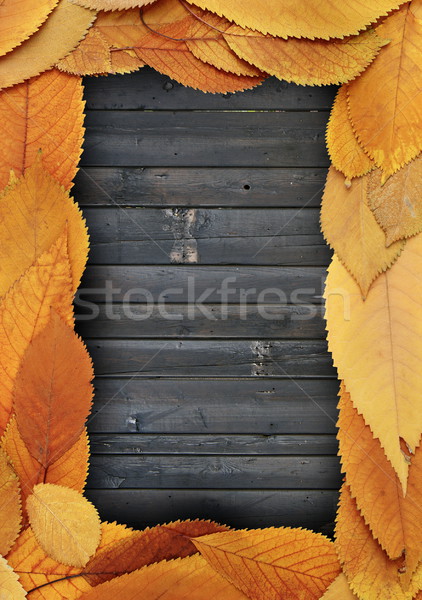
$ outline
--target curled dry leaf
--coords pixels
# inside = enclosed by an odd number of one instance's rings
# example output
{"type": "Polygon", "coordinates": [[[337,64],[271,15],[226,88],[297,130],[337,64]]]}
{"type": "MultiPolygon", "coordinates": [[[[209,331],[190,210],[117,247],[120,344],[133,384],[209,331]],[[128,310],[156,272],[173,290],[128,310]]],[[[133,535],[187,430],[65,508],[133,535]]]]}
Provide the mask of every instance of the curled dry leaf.
{"type": "Polygon", "coordinates": [[[391,559],[398,559],[405,551],[406,573],[410,578],[422,558],[422,447],[417,448],[413,456],[409,455],[408,459],[411,463],[406,496],[404,496],[400,481],[382,449],[378,440],[374,438],[369,427],[353,405],[350,395],[342,384],[339,405],[338,437],[340,453],[343,469],[346,474],[346,481],[361,513],[374,536],[391,559]]]}
{"type": "Polygon", "coordinates": [[[12,52],[0,58],[0,89],[9,87],[35,76],[51,68],[78,45],[95,19],[96,13],[73,3],[72,0],[61,0],[42,27],[20,46],[12,52]]]}
{"type": "Polygon", "coordinates": [[[4,55],[30,37],[44,22],[54,7],[58,4],[58,0],[40,0],[35,3],[31,0],[3,0],[0,6],[0,56],[4,55]]]}
{"type": "Polygon", "coordinates": [[[360,287],[362,295],[365,299],[374,280],[397,260],[404,247],[404,242],[400,240],[386,249],[384,232],[378,224],[368,204],[368,188],[369,176],[364,176],[353,180],[350,185],[346,186],[344,176],[332,166],[329,171],[323,197],[321,212],[321,227],[326,241],[335,251],[338,257],[352,275],[360,287]]]}
{"type": "Polygon", "coordinates": [[[339,573],[340,569],[333,543],[323,536],[303,529],[278,528],[251,530],[237,530],[209,535],[194,539],[193,543],[213,568],[253,600],[278,600],[283,597],[293,600],[318,600],[339,573]]]}
{"type": "Polygon", "coordinates": [[[402,487],[406,490],[409,465],[401,449],[401,441],[406,442],[413,453],[419,444],[422,427],[422,412],[419,408],[419,391],[422,385],[422,324],[419,307],[422,294],[422,279],[420,273],[422,257],[422,235],[409,240],[400,258],[389,270],[378,277],[364,302],[357,284],[335,255],[329,269],[325,293],[328,342],[339,377],[343,379],[355,406],[380,442],[399,477],[402,487]]]}
{"type": "Polygon", "coordinates": [[[0,189],[8,185],[11,168],[17,177],[21,176],[27,168],[34,164],[40,150],[42,150],[43,163],[48,172],[67,189],[71,187],[73,179],[77,171],[84,131],[83,126],[84,112],[83,91],[81,79],[60,72],[56,68],[0,93],[0,130],[2,141],[0,148],[0,189]]]}
{"type": "Polygon", "coordinates": [[[422,156],[420,156],[393,175],[382,185],[381,181],[382,177],[379,171],[373,173],[369,179],[368,190],[369,204],[377,221],[384,231],[386,238],[386,245],[389,246],[398,240],[418,234],[422,229],[422,156]]]}
{"type": "Polygon", "coordinates": [[[67,232],[65,231],[51,247],[50,249],[43,253],[6,294],[0,306],[0,345],[2,349],[0,356],[0,432],[3,432],[9,419],[12,406],[12,394],[17,373],[23,356],[30,343],[44,328],[50,319],[51,308],[55,309],[68,324],[73,324],[73,314],[72,305],[73,293],[70,266],[67,250],[67,232]]]}
{"type": "Polygon", "coordinates": [[[291,37],[320,38],[325,39],[342,37],[355,34],[400,5],[403,1],[397,0],[373,0],[369,3],[363,3],[358,0],[350,0],[346,3],[341,3],[334,0],[267,0],[249,0],[241,2],[237,0],[195,0],[196,5],[225,17],[243,27],[248,27],[262,33],[284,38],[291,37]]]}
{"type": "Polygon", "coordinates": [[[0,556],[0,595],[3,600],[24,600],[26,597],[26,593],[20,583],[17,575],[10,566],[6,560],[6,559],[0,556]]]}
{"type": "Polygon", "coordinates": [[[329,587],[325,593],[321,598],[321,600],[359,600],[351,590],[346,578],[342,572],[333,582],[329,587]]]}
{"type": "Polygon", "coordinates": [[[67,565],[77,567],[84,567],[99,545],[101,536],[101,523],[97,512],[93,505],[79,493],[74,490],[53,484],[39,484],[34,487],[33,492],[27,499],[27,509],[31,526],[38,542],[48,555],[55,560],[67,565]]]}
{"type": "Polygon", "coordinates": [[[351,121],[358,138],[367,153],[384,172],[384,180],[418,155],[422,148],[422,113],[420,109],[420,94],[422,86],[422,68],[420,57],[422,50],[422,20],[416,17],[413,11],[421,4],[422,0],[413,0],[413,2],[404,4],[399,11],[388,17],[376,30],[381,37],[391,40],[381,51],[375,60],[361,77],[350,83],[347,89],[351,121]]]}
{"type": "MultiPolygon", "coordinates": [[[[1,533],[0,544],[0,554],[4,556],[9,552],[20,532],[22,519],[21,510],[21,503],[19,482],[10,463],[10,459],[3,450],[0,450],[0,529],[1,533]]],[[[0,576],[0,598],[2,589],[1,584],[1,573],[0,576]]]]}
{"type": "Polygon", "coordinates": [[[344,174],[349,180],[366,174],[374,168],[375,164],[363,150],[358,141],[355,134],[348,114],[347,101],[347,86],[343,85],[339,90],[330,114],[330,118],[327,127],[326,140],[327,146],[331,161],[336,169],[344,174]]]}
{"type": "Polygon", "coordinates": [[[344,83],[358,76],[372,61],[385,43],[374,31],[370,30],[359,35],[347,38],[327,41],[289,38],[290,39],[274,38],[252,30],[233,25],[224,35],[225,39],[232,50],[241,58],[256,66],[261,70],[281,79],[301,85],[324,85],[344,83]]]}

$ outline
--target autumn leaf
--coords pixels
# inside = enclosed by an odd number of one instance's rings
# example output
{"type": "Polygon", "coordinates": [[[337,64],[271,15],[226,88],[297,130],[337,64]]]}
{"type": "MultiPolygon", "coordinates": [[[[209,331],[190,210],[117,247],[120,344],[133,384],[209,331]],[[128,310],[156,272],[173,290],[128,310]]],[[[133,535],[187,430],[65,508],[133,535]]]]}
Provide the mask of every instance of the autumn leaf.
{"type": "MultiPolygon", "coordinates": [[[[6,555],[12,547],[20,532],[22,519],[21,510],[21,503],[19,482],[10,463],[9,458],[3,450],[0,450],[0,529],[1,533],[0,544],[0,555],[6,555]]],[[[0,598],[1,596],[1,575],[0,576],[0,598]]]]}
{"type": "Polygon", "coordinates": [[[107,42],[100,32],[93,27],[87,34],[85,38],[73,52],[57,63],[57,68],[71,74],[82,76],[105,73],[109,73],[112,69],[110,48],[107,42]]]}
{"type": "Polygon", "coordinates": [[[197,555],[190,557],[157,563],[99,585],[81,596],[81,600],[114,600],[119,597],[128,600],[135,600],[141,597],[150,600],[173,600],[185,598],[191,598],[197,600],[249,600],[246,596],[220,575],[213,570],[201,556],[197,555]]]}
{"type": "Polygon", "coordinates": [[[5,558],[0,556],[0,596],[2,600],[23,600],[27,597],[25,591],[19,582],[19,578],[18,577],[8,563],[5,558]]]}
{"type": "Polygon", "coordinates": [[[44,329],[50,318],[51,308],[57,310],[62,318],[69,324],[73,324],[72,298],[73,298],[70,268],[67,250],[67,231],[65,231],[52,246],[48,251],[44,252],[7,293],[0,305],[0,346],[2,350],[0,354],[0,432],[3,432],[9,419],[12,406],[12,394],[17,373],[23,356],[31,341],[44,329]]]}
{"type": "Polygon", "coordinates": [[[386,238],[386,245],[389,246],[398,240],[418,234],[422,229],[422,186],[421,182],[422,168],[422,156],[420,156],[393,175],[382,186],[381,179],[381,173],[377,170],[369,179],[368,191],[369,205],[372,210],[377,221],[384,231],[386,238]]]}
{"type": "Polygon", "coordinates": [[[407,573],[410,577],[422,558],[422,448],[417,448],[413,456],[409,455],[408,459],[411,463],[406,496],[404,496],[399,479],[383,451],[378,440],[374,438],[370,429],[354,407],[350,396],[342,384],[339,406],[338,436],[343,470],[346,474],[346,481],[360,511],[371,531],[391,559],[397,559],[405,552],[407,573]]]}
{"type": "Polygon", "coordinates": [[[384,172],[384,180],[418,155],[422,147],[422,120],[420,108],[420,94],[422,86],[422,71],[420,59],[422,48],[422,21],[415,16],[412,9],[418,5],[419,0],[404,4],[400,10],[387,18],[376,30],[379,36],[392,41],[383,48],[378,56],[362,76],[349,84],[347,89],[351,121],[358,138],[367,153],[384,172]]]}
{"type": "Polygon", "coordinates": [[[9,52],[28,38],[42,25],[47,18],[49,14],[57,4],[59,0],[40,0],[36,3],[31,0],[26,0],[20,1],[18,6],[15,0],[3,0],[0,7],[0,56],[9,52]]]}
{"type": "Polygon", "coordinates": [[[224,35],[225,39],[232,50],[241,58],[256,66],[261,70],[281,79],[301,85],[324,85],[344,83],[358,76],[372,61],[385,43],[374,31],[370,30],[359,35],[343,39],[333,40],[284,39],[267,36],[259,32],[233,25],[224,35]]]}
{"type": "Polygon", "coordinates": [[[348,114],[347,101],[347,86],[342,86],[338,92],[330,114],[330,118],[327,127],[326,140],[327,146],[331,161],[336,169],[344,174],[349,180],[364,175],[374,168],[375,164],[364,151],[360,145],[356,137],[348,114]]]}
{"type": "Polygon", "coordinates": [[[74,490],[53,484],[39,484],[34,487],[33,492],[27,499],[27,510],[31,526],[38,542],[48,555],[55,560],[69,566],[80,567],[85,566],[89,559],[95,552],[100,542],[101,532],[101,524],[96,510],[92,504],[79,493],[74,490]]]}
{"type": "Polygon", "coordinates": [[[252,530],[236,530],[204,536],[191,540],[214,569],[231,582],[253,600],[278,600],[284,596],[290,600],[318,599],[339,573],[340,569],[333,543],[323,536],[303,529],[279,528],[269,528],[252,530]]]}
{"type": "Polygon", "coordinates": [[[409,466],[401,450],[401,440],[408,444],[412,453],[419,444],[422,427],[422,412],[419,408],[418,390],[422,384],[422,372],[420,365],[422,358],[422,322],[419,315],[420,299],[422,295],[422,281],[419,271],[422,255],[422,236],[417,236],[408,241],[399,260],[375,281],[365,302],[362,298],[359,288],[335,255],[330,267],[325,290],[328,343],[340,378],[344,380],[354,405],[381,443],[405,491],[409,466]]]}
{"type": "Polygon", "coordinates": [[[395,262],[404,248],[404,242],[400,241],[386,248],[384,232],[378,224],[368,204],[368,189],[369,175],[354,179],[350,184],[346,186],[343,175],[331,166],[327,179],[321,209],[321,227],[326,241],[335,251],[338,257],[360,286],[362,297],[366,297],[371,286],[375,279],[395,262]]]}
{"type": "Polygon", "coordinates": [[[49,69],[76,47],[83,38],[94,20],[96,13],[73,3],[72,0],[61,0],[43,26],[26,41],[12,52],[0,58],[0,89],[12,86],[37,75],[49,69]]]}
{"type": "MultiPolygon", "coordinates": [[[[60,72],[56,68],[0,93],[0,130],[2,141],[0,148],[0,189],[8,185],[11,168],[18,178],[35,162],[41,148],[43,163],[48,172],[67,189],[71,187],[73,179],[77,171],[83,137],[83,118],[84,104],[82,100],[83,91],[81,79],[60,72]]],[[[53,219],[49,225],[53,226],[53,219]]]]}
{"type": "Polygon", "coordinates": [[[33,165],[27,169],[24,176],[6,189],[0,197],[0,210],[2,217],[0,224],[0,260],[2,267],[0,274],[0,297],[4,295],[12,285],[44,252],[48,250],[67,225],[68,232],[68,249],[71,266],[74,292],[77,289],[86,263],[89,243],[85,221],[78,207],[60,185],[45,170],[40,155],[33,165]]]}
{"type": "Polygon", "coordinates": [[[137,7],[141,7],[151,3],[156,0],[74,0],[76,4],[95,10],[114,11],[121,11],[137,7]]]}
{"type": "Polygon", "coordinates": [[[111,60],[111,69],[110,73],[115,74],[123,74],[132,72],[137,70],[146,64],[138,58],[136,54],[133,50],[126,50],[114,48],[111,48],[110,52],[111,60]]]}
{"type": "Polygon", "coordinates": [[[82,434],[92,403],[92,385],[93,373],[91,360],[82,341],[67,324],[63,322],[53,310],[50,319],[43,330],[34,338],[23,356],[14,391],[14,407],[18,429],[30,453],[45,469],[72,447],[82,434]]]}
{"type": "Polygon", "coordinates": [[[329,587],[325,593],[321,598],[321,600],[358,600],[357,596],[352,592],[345,576],[342,572],[333,582],[329,587]]]}
{"type": "Polygon", "coordinates": [[[129,536],[119,541],[111,547],[106,547],[102,552],[98,552],[87,564],[84,570],[86,578],[93,587],[97,585],[111,579],[115,576],[130,572],[152,563],[175,558],[182,558],[198,552],[190,538],[201,536],[217,532],[226,531],[228,527],[209,521],[194,520],[196,521],[180,521],[158,526],[141,531],[135,531],[129,536]]]}
{"type": "Polygon", "coordinates": [[[345,36],[356,34],[381,16],[398,7],[402,2],[398,0],[373,0],[369,3],[362,3],[357,0],[351,0],[346,3],[340,3],[333,0],[326,0],[322,3],[318,0],[272,0],[264,2],[253,0],[242,2],[235,0],[195,0],[196,5],[225,17],[243,27],[248,27],[262,33],[284,38],[291,37],[319,38],[324,39],[333,38],[341,38],[345,36]]]}

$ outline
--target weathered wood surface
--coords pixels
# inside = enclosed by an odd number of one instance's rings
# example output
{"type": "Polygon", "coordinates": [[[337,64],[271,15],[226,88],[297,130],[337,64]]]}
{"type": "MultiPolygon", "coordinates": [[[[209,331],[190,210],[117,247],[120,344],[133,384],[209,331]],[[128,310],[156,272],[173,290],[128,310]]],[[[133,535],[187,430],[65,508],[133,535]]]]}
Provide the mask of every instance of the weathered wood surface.
{"type": "Polygon", "coordinates": [[[86,80],[87,128],[84,155],[73,193],[84,209],[91,235],[91,257],[76,301],[77,327],[92,354],[96,372],[96,400],[88,425],[93,451],[88,489],[103,518],[143,526],[179,518],[210,518],[242,527],[301,525],[318,529],[333,520],[340,478],[335,429],[338,385],[326,346],[321,295],[330,253],[320,234],[318,212],[328,163],[323,134],[336,89],[299,87],[270,79],[258,88],[241,94],[209,95],[185,88],[147,68],[126,77],[93,78],[86,80]]]}

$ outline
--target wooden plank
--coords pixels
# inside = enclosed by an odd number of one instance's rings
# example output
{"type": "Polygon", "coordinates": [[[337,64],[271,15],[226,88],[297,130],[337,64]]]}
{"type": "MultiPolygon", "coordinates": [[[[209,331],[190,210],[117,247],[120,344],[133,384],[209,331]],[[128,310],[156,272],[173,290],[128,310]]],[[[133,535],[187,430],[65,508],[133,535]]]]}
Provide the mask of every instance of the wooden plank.
{"type": "MultiPolygon", "coordinates": [[[[108,297],[108,302],[142,303],[155,301],[161,303],[186,303],[204,305],[222,302],[226,290],[231,290],[223,304],[239,304],[243,306],[256,303],[269,304],[291,303],[298,304],[321,304],[322,293],[327,269],[320,267],[234,267],[192,265],[152,266],[97,266],[89,265],[85,272],[79,292],[80,299],[93,302],[104,302],[108,297]]],[[[157,245],[157,262],[166,255],[157,245]]]]}
{"type": "Polygon", "coordinates": [[[92,264],[152,264],[162,262],[181,264],[229,264],[240,265],[267,264],[328,266],[332,254],[320,232],[319,209],[229,209],[176,208],[158,209],[103,208],[99,209],[86,209],[84,213],[90,233],[91,243],[90,260],[92,264]],[[162,252],[157,253],[157,243],[166,256],[165,261],[162,252]]]}
{"type": "Polygon", "coordinates": [[[332,380],[306,380],[248,379],[240,380],[146,379],[95,379],[96,392],[93,411],[88,424],[90,433],[197,434],[219,434],[223,435],[248,434],[260,435],[319,434],[331,435],[336,434],[338,381],[332,380]]]}
{"type": "Polygon", "coordinates": [[[325,182],[327,170],[323,168],[212,168],[199,168],[85,167],[77,173],[73,193],[80,206],[170,206],[233,207],[237,206],[258,207],[302,207],[305,203],[309,206],[315,207],[319,206],[325,182]]]}
{"type": "Polygon", "coordinates": [[[164,488],[182,489],[187,488],[204,489],[278,489],[282,488],[297,489],[339,489],[342,479],[340,471],[339,458],[335,456],[250,456],[205,455],[199,456],[178,454],[180,455],[90,455],[91,472],[88,478],[88,486],[92,488],[112,489],[149,488],[164,488]]]}
{"type": "Polygon", "coordinates": [[[240,455],[288,455],[337,454],[338,444],[335,435],[292,435],[288,436],[276,435],[221,435],[203,434],[199,435],[161,434],[152,435],[131,433],[132,434],[90,434],[90,447],[93,454],[112,455],[181,454],[193,454],[197,456],[209,454],[240,455]]]}
{"type": "Polygon", "coordinates": [[[234,339],[238,338],[291,339],[326,339],[326,332],[322,306],[281,305],[251,305],[243,307],[238,305],[221,306],[217,304],[207,305],[205,312],[195,305],[175,304],[154,304],[150,306],[143,304],[115,304],[111,306],[100,304],[89,307],[79,306],[76,302],[76,330],[84,339],[91,338],[175,338],[180,339],[209,338],[234,339]]]}
{"type": "Polygon", "coordinates": [[[317,530],[334,520],[338,496],[338,492],[331,490],[252,490],[142,490],[98,490],[88,489],[86,495],[98,509],[102,520],[124,522],[133,527],[140,529],[160,523],[184,519],[193,519],[198,518],[215,520],[239,528],[254,528],[276,526],[308,527],[317,530]]]}
{"type": "Polygon", "coordinates": [[[186,112],[88,111],[86,117],[86,134],[81,166],[170,167],[180,166],[187,167],[199,166],[204,167],[326,167],[330,164],[323,140],[329,113],[307,112],[235,112],[186,112]]]}
{"type": "Polygon", "coordinates": [[[182,108],[188,110],[235,110],[244,109],[261,110],[265,109],[280,110],[327,110],[331,108],[336,90],[336,86],[312,87],[304,87],[284,82],[272,77],[256,88],[233,94],[207,94],[181,85],[147,67],[146,67],[138,72],[124,76],[92,77],[84,79],[86,100],[88,109],[135,110],[177,110],[182,108]]]}
{"type": "Polygon", "coordinates": [[[335,371],[332,365],[332,360],[327,350],[326,341],[321,340],[285,341],[274,341],[252,340],[245,341],[185,340],[116,340],[92,339],[87,341],[87,346],[93,360],[96,376],[137,377],[242,377],[335,377],[335,371]]]}

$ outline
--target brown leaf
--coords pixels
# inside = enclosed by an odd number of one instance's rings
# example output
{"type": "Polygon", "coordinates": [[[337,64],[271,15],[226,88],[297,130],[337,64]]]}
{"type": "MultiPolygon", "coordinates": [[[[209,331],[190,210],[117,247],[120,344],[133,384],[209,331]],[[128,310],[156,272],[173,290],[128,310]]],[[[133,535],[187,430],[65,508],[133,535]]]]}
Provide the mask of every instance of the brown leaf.
{"type": "MultiPolygon", "coordinates": [[[[19,482],[10,463],[9,458],[3,450],[0,450],[0,529],[1,533],[0,544],[0,555],[6,555],[12,547],[20,532],[22,520],[19,482]]],[[[0,571],[0,598],[2,589],[1,584],[2,573],[0,571]]]]}

